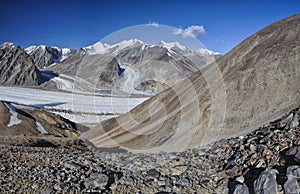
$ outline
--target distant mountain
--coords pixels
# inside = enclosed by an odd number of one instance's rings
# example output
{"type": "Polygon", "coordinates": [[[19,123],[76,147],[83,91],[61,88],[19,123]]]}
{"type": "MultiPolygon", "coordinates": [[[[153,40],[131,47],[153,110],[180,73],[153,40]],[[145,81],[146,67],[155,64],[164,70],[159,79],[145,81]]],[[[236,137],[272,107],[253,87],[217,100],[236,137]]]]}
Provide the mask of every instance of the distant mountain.
{"type": "Polygon", "coordinates": [[[215,53],[209,50],[205,53],[192,51],[186,47],[181,45],[177,42],[169,43],[162,41],[156,45],[149,45],[137,39],[123,40],[119,43],[111,45],[100,42],[94,43],[96,44],[81,49],[71,54],[66,60],[55,66],[49,68],[49,69],[62,74],[77,76],[92,83],[97,83],[97,87],[111,89],[127,93],[139,93],[139,91],[153,92],[156,93],[164,90],[185,78],[195,72],[199,71],[204,65],[208,64],[218,57],[220,53],[215,53]],[[97,67],[106,64],[109,57],[115,61],[105,66],[105,79],[103,79],[103,68],[97,67]],[[112,73],[111,79],[107,79],[108,72],[112,73]],[[98,64],[96,68],[94,64],[98,64]]]}
{"type": "Polygon", "coordinates": [[[30,55],[25,52],[25,50],[18,46],[16,46],[11,43],[5,43],[0,46],[0,85],[19,86],[35,86],[45,81],[45,78],[41,75],[40,71],[36,68],[34,63],[30,55]]]}
{"type": "Polygon", "coordinates": [[[45,46],[46,45],[41,45],[39,46],[31,46],[25,49],[26,52],[32,57],[35,64],[39,69],[42,69],[54,64],[58,63],[62,61],[72,55],[75,51],[74,49],[65,48],[61,49],[57,47],[45,46]]]}
{"type": "Polygon", "coordinates": [[[249,37],[228,53],[217,60],[218,66],[210,65],[204,67],[201,71],[194,74],[187,79],[177,84],[173,87],[151,98],[124,115],[104,121],[97,127],[87,133],[86,137],[97,146],[106,147],[122,146],[128,149],[148,149],[155,148],[173,151],[179,151],[184,149],[209,143],[226,137],[243,135],[280,117],[300,105],[300,60],[299,56],[300,50],[300,13],[277,22],[249,37]],[[102,130],[102,134],[97,133],[102,130]]]}
{"type": "MultiPolygon", "coordinates": [[[[45,69],[69,76],[75,76],[74,81],[76,76],[95,85],[98,89],[105,90],[113,90],[117,92],[134,93],[146,92],[155,93],[162,91],[182,80],[193,73],[198,71],[205,65],[209,64],[215,59],[219,57],[219,53],[216,53],[203,48],[203,52],[193,51],[177,42],[173,42],[169,43],[162,41],[155,45],[150,45],[136,39],[125,40],[113,45],[98,42],[93,45],[76,50],[72,49],[47,46],[43,45],[37,46],[31,46],[25,49],[26,53],[31,56],[34,66],[40,69],[45,69]]],[[[51,82],[43,84],[43,87],[54,88],[57,83],[51,82]]],[[[42,82],[43,76],[41,76],[38,84],[42,82]]],[[[17,81],[15,84],[10,83],[9,85],[18,85],[17,81]]],[[[37,74],[41,75],[38,70],[35,70],[37,74]]],[[[49,77],[43,72],[44,77],[49,77]]],[[[28,85],[36,85],[28,82],[28,85]]],[[[86,84],[80,84],[82,87],[86,84]]],[[[59,83],[64,82],[62,79],[59,83]]],[[[23,67],[19,71],[23,71],[23,67]]]]}

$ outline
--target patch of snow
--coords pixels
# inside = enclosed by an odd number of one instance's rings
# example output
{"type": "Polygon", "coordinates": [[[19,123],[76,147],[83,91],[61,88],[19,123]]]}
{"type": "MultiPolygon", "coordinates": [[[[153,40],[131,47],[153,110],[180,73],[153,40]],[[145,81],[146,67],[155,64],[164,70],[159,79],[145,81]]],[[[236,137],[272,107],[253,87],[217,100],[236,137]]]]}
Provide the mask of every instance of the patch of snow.
{"type": "MultiPolygon", "coordinates": [[[[87,91],[85,90],[91,91],[95,91],[95,86],[87,81],[79,77],[72,77],[67,75],[61,74],[59,76],[52,79],[50,79],[56,83],[57,90],[58,89],[63,90],[71,92],[81,93],[85,93],[86,95],[87,91]]],[[[91,93],[89,94],[93,94],[95,93],[91,93]]]]}
{"type": "Polygon", "coordinates": [[[42,124],[37,121],[35,123],[37,127],[37,130],[42,134],[48,134],[48,132],[46,131],[42,125],[42,124]]]}
{"type": "Polygon", "coordinates": [[[121,69],[122,68],[126,70],[122,73],[122,76],[119,83],[120,89],[127,93],[133,93],[134,91],[134,89],[138,83],[139,79],[140,79],[138,70],[132,67],[127,66],[123,65],[120,65],[121,69]]]}
{"type": "Polygon", "coordinates": [[[113,47],[118,47],[118,50],[123,50],[125,48],[134,46],[136,44],[144,45],[146,44],[141,41],[137,39],[129,39],[131,40],[126,40],[120,42],[120,43],[110,46],[113,47]]]}
{"type": "Polygon", "coordinates": [[[31,53],[38,47],[36,46],[30,46],[26,48],[25,49],[26,53],[30,54],[31,53]]]}
{"type": "Polygon", "coordinates": [[[171,50],[175,48],[177,48],[184,51],[188,51],[189,49],[185,46],[182,45],[178,42],[170,42],[160,41],[158,44],[158,46],[160,46],[169,50],[171,50]]]}
{"type": "Polygon", "coordinates": [[[54,113],[63,117],[71,121],[84,124],[84,123],[88,124],[89,123],[100,123],[101,121],[116,117],[120,115],[121,114],[107,115],[103,115],[85,114],[75,114],[63,112],[54,111],[53,113],[54,113]]]}
{"type": "Polygon", "coordinates": [[[59,47],[55,46],[51,46],[51,48],[58,50],[60,53],[61,51],[61,49],[59,47]]]}
{"type": "Polygon", "coordinates": [[[112,52],[112,53],[117,52],[126,48],[136,45],[146,46],[146,44],[140,40],[136,39],[128,39],[130,40],[126,40],[122,41],[119,43],[111,45],[105,43],[99,42],[95,43],[95,44],[84,48],[90,56],[91,55],[100,54],[104,54],[112,52]]]}
{"type": "Polygon", "coordinates": [[[17,117],[18,114],[16,110],[16,107],[15,107],[9,103],[4,102],[4,105],[8,108],[10,113],[11,113],[10,121],[7,126],[10,127],[14,125],[17,125],[21,123],[22,121],[19,119],[17,117]]]}
{"type": "Polygon", "coordinates": [[[102,42],[98,42],[93,45],[86,47],[85,48],[85,49],[89,55],[101,54],[105,54],[108,50],[108,48],[111,46],[107,44],[103,44],[102,42]]]}
{"type": "Polygon", "coordinates": [[[35,108],[28,106],[21,105],[12,103],[10,104],[13,105],[15,108],[20,109],[30,110],[34,110],[35,108]]]}
{"type": "Polygon", "coordinates": [[[60,77],[56,77],[51,80],[54,81],[56,83],[57,87],[57,89],[59,89],[67,91],[72,91],[70,92],[74,91],[74,86],[73,82],[65,79],[63,79],[60,77]]]}
{"type": "Polygon", "coordinates": [[[70,56],[71,52],[71,49],[67,48],[62,48],[61,51],[62,54],[60,62],[61,61],[62,61],[70,56]]]}
{"type": "Polygon", "coordinates": [[[221,55],[221,53],[215,52],[208,49],[202,48],[199,49],[195,52],[201,53],[199,54],[210,55],[221,55]]]}

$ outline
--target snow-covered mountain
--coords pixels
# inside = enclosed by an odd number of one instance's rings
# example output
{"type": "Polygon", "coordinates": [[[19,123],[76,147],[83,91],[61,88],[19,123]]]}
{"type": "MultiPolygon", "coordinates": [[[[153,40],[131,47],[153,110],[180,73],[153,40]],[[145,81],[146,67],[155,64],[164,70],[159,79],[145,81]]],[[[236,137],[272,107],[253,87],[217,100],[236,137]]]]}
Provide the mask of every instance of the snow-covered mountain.
{"type": "Polygon", "coordinates": [[[182,45],[178,42],[169,42],[161,41],[155,45],[151,45],[137,39],[125,40],[115,44],[109,44],[98,42],[90,46],[79,49],[60,48],[52,46],[41,45],[37,46],[31,46],[25,49],[28,57],[32,59],[35,68],[51,70],[60,74],[68,76],[77,76],[92,84],[97,83],[97,87],[108,89],[119,88],[122,92],[135,91],[144,91],[157,93],[171,86],[195,72],[199,71],[203,66],[210,63],[219,53],[205,49],[194,51],[182,45]]]}
{"type": "Polygon", "coordinates": [[[220,54],[207,50],[203,50],[203,52],[193,51],[187,47],[182,45],[178,42],[169,42],[161,41],[155,45],[151,45],[137,39],[125,40],[115,44],[109,44],[101,42],[82,48],[80,52],[74,53],[64,61],[57,65],[49,69],[62,74],[72,76],[76,75],[91,83],[100,83],[99,88],[117,88],[125,92],[138,90],[157,93],[173,85],[179,81],[198,71],[204,66],[212,62],[215,58],[215,54],[220,54]]]}
{"type": "Polygon", "coordinates": [[[198,53],[202,55],[220,56],[221,54],[222,53],[215,52],[208,49],[202,48],[198,50],[194,51],[176,41],[177,42],[166,42],[161,40],[158,44],[154,45],[151,45],[137,39],[129,39],[116,44],[110,45],[106,43],[98,42],[92,45],[83,48],[89,55],[102,54],[117,54],[121,52],[126,49],[138,47],[142,50],[155,47],[166,48],[169,52],[169,53],[180,52],[178,53],[187,52],[194,52],[198,53]]]}
{"type": "Polygon", "coordinates": [[[161,41],[156,45],[164,48],[165,48],[169,50],[176,50],[178,49],[182,51],[191,51],[191,50],[187,48],[188,47],[182,45],[178,42],[169,42],[161,41]]]}
{"type": "Polygon", "coordinates": [[[84,48],[89,55],[102,54],[116,54],[122,50],[127,48],[139,46],[146,46],[146,43],[143,42],[137,39],[129,39],[131,40],[127,40],[121,41],[122,42],[116,44],[110,45],[106,43],[98,42],[90,46],[84,47],[84,48]]]}
{"type": "MultiPolygon", "coordinates": [[[[187,47],[182,45],[178,42],[169,42],[161,41],[155,45],[151,45],[137,39],[128,39],[130,40],[125,40],[115,44],[110,45],[110,44],[100,42],[100,41],[92,45],[82,48],[85,53],[89,55],[94,55],[98,54],[102,55],[106,54],[114,56],[118,56],[125,51],[131,50],[135,53],[130,52],[130,54],[139,53],[139,56],[143,54],[142,50],[149,50],[153,51],[155,47],[164,48],[169,52],[165,53],[170,56],[175,54],[179,54],[195,52],[196,54],[205,55],[216,56],[218,57],[222,54],[215,52],[211,51],[207,49],[202,48],[196,51],[193,51],[187,47]]],[[[46,68],[51,65],[59,63],[77,52],[75,49],[64,48],[60,48],[53,46],[40,45],[38,46],[31,46],[24,49],[33,59],[36,66],[40,69],[46,68]]],[[[156,51],[161,51],[163,50],[156,49],[156,51]]]]}
{"type": "Polygon", "coordinates": [[[73,49],[65,48],[51,47],[53,46],[38,45],[40,46],[31,46],[27,48],[25,48],[25,50],[33,59],[36,66],[41,69],[60,62],[69,57],[74,51],[73,49]]]}

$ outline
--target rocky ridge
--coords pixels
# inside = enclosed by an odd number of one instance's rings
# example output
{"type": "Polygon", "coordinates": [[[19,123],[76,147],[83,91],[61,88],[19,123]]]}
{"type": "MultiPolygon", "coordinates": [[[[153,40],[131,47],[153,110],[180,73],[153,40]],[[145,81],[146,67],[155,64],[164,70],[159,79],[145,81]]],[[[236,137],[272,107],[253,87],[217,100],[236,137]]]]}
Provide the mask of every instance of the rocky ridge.
{"type": "Polygon", "coordinates": [[[41,75],[39,70],[36,68],[34,63],[32,59],[21,47],[13,45],[12,43],[5,43],[0,46],[0,85],[27,86],[36,86],[47,80],[41,75]]]}

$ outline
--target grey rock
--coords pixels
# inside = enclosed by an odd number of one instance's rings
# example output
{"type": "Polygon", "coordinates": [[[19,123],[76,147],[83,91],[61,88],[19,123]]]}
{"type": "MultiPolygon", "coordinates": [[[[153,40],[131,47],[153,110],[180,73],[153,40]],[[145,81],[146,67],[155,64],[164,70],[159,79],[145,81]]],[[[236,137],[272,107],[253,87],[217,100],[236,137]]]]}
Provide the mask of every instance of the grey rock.
{"type": "Polygon", "coordinates": [[[289,166],[287,169],[287,175],[291,175],[295,177],[300,179],[300,166],[296,165],[292,166],[289,166]]]}
{"type": "Polygon", "coordinates": [[[89,189],[102,188],[107,185],[107,183],[109,179],[107,175],[100,173],[94,173],[89,176],[89,177],[84,180],[84,184],[85,188],[89,189]]]}
{"type": "Polygon", "coordinates": [[[247,186],[244,184],[240,184],[236,185],[234,192],[232,193],[234,194],[249,194],[249,190],[247,186]]]}
{"type": "Polygon", "coordinates": [[[299,184],[297,181],[296,177],[290,174],[287,175],[288,179],[284,185],[285,194],[298,194],[300,193],[300,189],[299,184]]]}
{"type": "Polygon", "coordinates": [[[270,169],[269,167],[267,168],[266,168],[264,172],[262,172],[258,179],[254,181],[254,193],[257,194],[269,194],[274,193],[274,194],[278,193],[277,183],[276,178],[276,174],[278,174],[278,171],[274,169],[270,169]]]}
{"type": "Polygon", "coordinates": [[[159,171],[155,169],[152,169],[147,172],[147,177],[150,178],[158,178],[160,176],[160,172],[159,171]]]}

